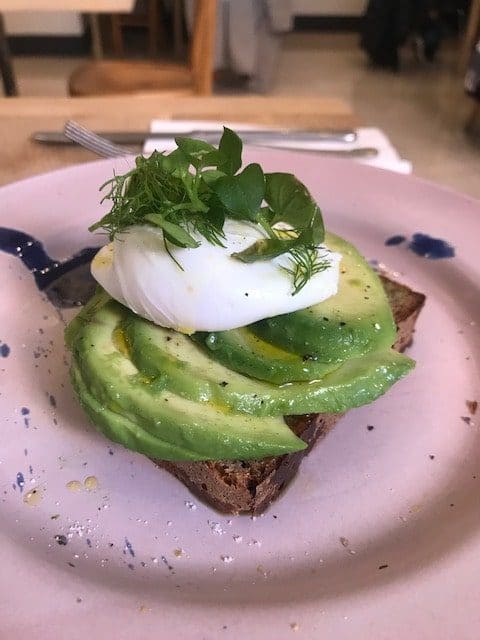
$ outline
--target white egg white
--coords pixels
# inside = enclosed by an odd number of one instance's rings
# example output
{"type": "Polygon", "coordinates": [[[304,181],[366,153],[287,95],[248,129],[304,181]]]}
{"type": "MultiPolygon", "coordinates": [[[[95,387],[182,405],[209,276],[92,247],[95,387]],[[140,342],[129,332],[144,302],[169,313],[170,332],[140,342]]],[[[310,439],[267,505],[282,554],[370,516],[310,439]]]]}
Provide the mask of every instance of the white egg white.
{"type": "Polygon", "coordinates": [[[237,328],[265,318],[295,311],[323,301],[337,292],[341,256],[324,246],[319,248],[319,257],[329,261],[329,267],[314,275],[299,293],[293,295],[292,277],[281,267],[291,267],[290,258],[287,253],[275,259],[247,264],[231,257],[232,253],[241,251],[265,236],[258,226],[227,219],[224,228],[225,236],[224,247],[213,245],[199,236],[199,248],[185,249],[169,246],[173,256],[182,268],[178,266],[165,249],[162,230],[148,226],[135,226],[116,236],[113,242],[101,249],[92,262],[92,274],[101,286],[115,299],[139,315],[159,325],[187,333],[198,331],[219,331],[237,328]]]}

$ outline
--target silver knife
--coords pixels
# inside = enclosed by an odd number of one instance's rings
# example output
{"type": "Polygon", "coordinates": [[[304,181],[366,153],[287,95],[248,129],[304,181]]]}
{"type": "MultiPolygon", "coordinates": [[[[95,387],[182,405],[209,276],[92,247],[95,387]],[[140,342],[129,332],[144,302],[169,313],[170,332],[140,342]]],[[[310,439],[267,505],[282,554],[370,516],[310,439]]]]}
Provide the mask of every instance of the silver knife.
{"type": "MultiPolygon", "coordinates": [[[[357,137],[356,131],[350,129],[340,130],[327,130],[315,131],[288,129],[267,130],[250,130],[237,132],[244,142],[248,144],[275,142],[279,142],[291,139],[300,142],[343,142],[347,143],[354,142],[357,137]]],[[[97,134],[116,144],[123,145],[141,145],[147,140],[166,140],[178,137],[188,137],[201,139],[211,143],[218,143],[223,131],[199,130],[191,130],[189,131],[157,132],[127,131],[119,131],[101,132],[97,134]]],[[[32,140],[39,143],[51,145],[74,145],[75,143],[65,137],[63,133],[58,131],[40,131],[32,134],[32,140]]]]}

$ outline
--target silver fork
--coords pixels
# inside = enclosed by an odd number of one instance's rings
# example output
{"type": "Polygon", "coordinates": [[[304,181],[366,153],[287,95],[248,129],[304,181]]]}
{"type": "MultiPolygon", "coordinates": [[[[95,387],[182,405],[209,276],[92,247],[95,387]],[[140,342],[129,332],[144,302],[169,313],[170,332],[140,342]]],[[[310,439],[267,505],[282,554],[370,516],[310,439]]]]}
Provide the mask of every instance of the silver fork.
{"type": "Polygon", "coordinates": [[[131,155],[132,151],[113,143],[107,139],[98,135],[89,129],[72,120],[68,120],[65,124],[64,129],[64,135],[69,139],[81,146],[103,157],[117,157],[125,155],[131,155]]]}
{"type": "MultiPolygon", "coordinates": [[[[68,120],[64,127],[64,135],[81,146],[103,157],[117,157],[127,155],[132,155],[132,151],[115,144],[85,127],[74,121],[68,120]]],[[[359,158],[374,157],[378,155],[378,149],[371,147],[357,147],[348,149],[311,149],[299,148],[298,150],[304,153],[342,157],[359,158]]],[[[274,148],[294,151],[295,147],[284,145],[286,146],[260,144],[250,146],[274,148]]]]}

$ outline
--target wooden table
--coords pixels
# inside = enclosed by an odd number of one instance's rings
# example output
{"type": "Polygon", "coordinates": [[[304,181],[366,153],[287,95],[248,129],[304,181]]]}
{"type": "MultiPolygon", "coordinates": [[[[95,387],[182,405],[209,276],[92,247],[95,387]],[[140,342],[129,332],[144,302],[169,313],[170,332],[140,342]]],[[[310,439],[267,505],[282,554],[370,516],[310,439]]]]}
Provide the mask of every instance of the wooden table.
{"type": "Polygon", "coordinates": [[[41,145],[30,140],[31,133],[40,130],[62,130],[66,119],[73,119],[95,130],[148,130],[150,121],[154,118],[177,119],[205,119],[223,122],[248,122],[270,125],[314,129],[328,128],[337,129],[357,126],[358,122],[349,105],[343,101],[335,98],[314,98],[267,96],[217,96],[199,97],[159,94],[151,94],[143,96],[127,97],[73,98],[0,98],[0,185],[35,174],[94,159],[94,154],[77,147],[60,148],[41,145]]]}
{"type": "Polygon", "coordinates": [[[60,3],[56,0],[0,0],[0,76],[2,77],[5,94],[9,96],[17,95],[17,88],[10,53],[8,46],[2,13],[7,12],[27,11],[48,12],[69,11],[79,13],[88,13],[89,17],[92,42],[92,50],[94,57],[102,57],[102,47],[97,13],[114,13],[119,12],[124,13],[132,11],[134,4],[134,0],[64,0],[60,3]]]}

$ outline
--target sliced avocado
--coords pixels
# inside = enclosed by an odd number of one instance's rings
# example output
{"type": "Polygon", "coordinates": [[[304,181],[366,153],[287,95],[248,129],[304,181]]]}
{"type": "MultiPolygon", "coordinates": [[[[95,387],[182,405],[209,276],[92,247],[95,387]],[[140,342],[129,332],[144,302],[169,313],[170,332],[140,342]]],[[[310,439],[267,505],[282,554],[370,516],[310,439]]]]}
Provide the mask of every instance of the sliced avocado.
{"type": "Polygon", "coordinates": [[[320,362],[310,354],[299,355],[285,350],[264,340],[253,332],[250,327],[243,327],[238,329],[218,332],[193,334],[192,339],[208,349],[211,357],[229,368],[254,378],[278,384],[296,381],[301,381],[318,379],[338,367],[342,363],[336,362],[328,363],[320,362]]]}
{"type": "Polygon", "coordinates": [[[111,432],[123,428],[118,420],[109,421],[109,413],[103,413],[103,420],[98,419],[96,408],[92,403],[92,397],[99,407],[122,417],[137,426],[136,442],[130,436],[119,432],[115,439],[139,450],[138,442],[142,443],[142,452],[148,455],[177,460],[182,459],[249,459],[280,455],[304,449],[307,445],[289,429],[282,417],[257,418],[250,415],[233,413],[209,403],[200,403],[183,398],[165,389],[165,381],[163,376],[153,379],[141,374],[125,354],[125,346],[117,331],[119,325],[130,312],[117,303],[111,301],[98,309],[77,332],[72,341],[74,368],[79,394],[86,388],[84,403],[98,427],[111,437],[111,432]],[[150,438],[143,438],[144,431],[160,442],[159,448],[153,447],[150,438]],[[189,451],[187,458],[179,450],[189,451]],[[78,382],[79,375],[83,381],[84,387],[78,382]],[[109,426],[105,429],[105,420],[109,426]]]}
{"type": "Polygon", "coordinates": [[[97,287],[95,294],[83,307],[79,313],[73,318],[66,328],[64,335],[66,347],[71,350],[75,337],[84,325],[88,323],[97,310],[112,300],[107,292],[100,287],[97,287]]]}
{"type": "Polygon", "coordinates": [[[391,309],[379,278],[358,251],[350,244],[335,234],[326,233],[326,243],[329,248],[342,254],[338,293],[325,301],[303,310],[266,319],[249,325],[253,332],[268,342],[301,356],[307,354],[321,362],[330,363],[343,361],[349,358],[360,356],[374,350],[391,347],[395,339],[395,325],[391,309]]]}
{"type": "Polygon", "coordinates": [[[281,386],[253,379],[231,370],[211,359],[208,354],[187,336],[157,326],[143,319],[130,315],[128,320],[121,325],[123,333],[121,342],[126,345],[130,359],[141,373],[147,377],[161,380],[168,390],[192,401],[209,403],[227,410],[262,416],[329,412],[338,412],[373,401],[413,367],[413,360],[390,349],[373,352],[361,358],[349,360],[320,380],[285,384],[281,386]]]}
{"type": "Polygon", "coordinates": [[[95,426],[106,436],[111,440],[119,443],[128,448],[155,458],[166,460],[196,460],[196,455],[187,449],[175,446],[152,435],[145,430],[140,428],[138,424],[128,419],[123,415],[114,412],[98,402],[89,391],[77,366],[73,365],[71,369],[71,376],[72,384],[79,398],[81,404],[95,426]]]}

